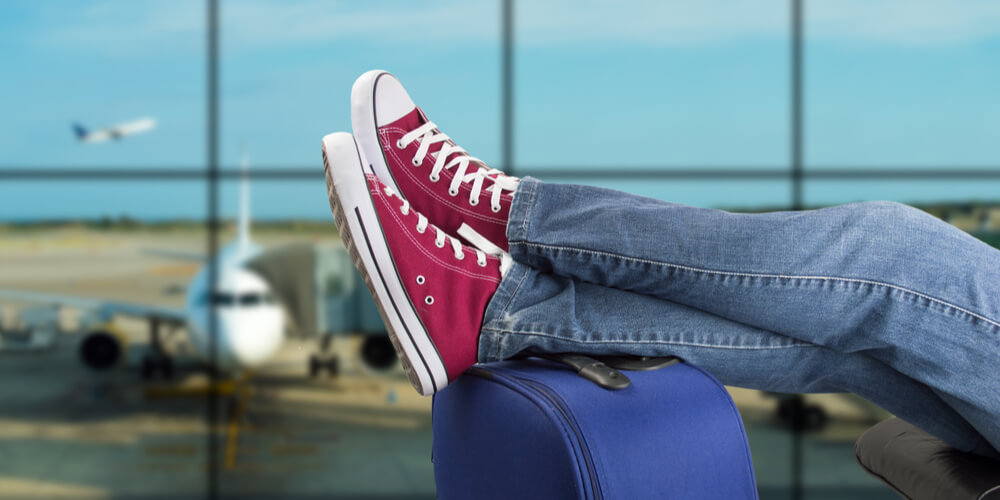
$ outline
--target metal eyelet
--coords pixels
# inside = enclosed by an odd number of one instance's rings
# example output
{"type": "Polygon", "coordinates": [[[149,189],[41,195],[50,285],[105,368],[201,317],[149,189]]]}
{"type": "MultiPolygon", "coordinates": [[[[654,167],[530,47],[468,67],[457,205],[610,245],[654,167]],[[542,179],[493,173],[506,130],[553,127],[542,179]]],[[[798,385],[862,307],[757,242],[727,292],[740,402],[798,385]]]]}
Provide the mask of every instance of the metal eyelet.
{"type": "Polygon", "coordinates": [[[456,188],[455,190],[451,189],[450,188],[448,192],[450,196],[456,196],[458,195],[458,191],[456,188]]]}
{"type": "Polygon", "coordinates": [[[431,296],[426,296],[424,300],[424,302],[428,305],[432,305],[434,302],[434,298],[431,296]]]}
{"type": "Polygon", "coordinates": [[[500,212],[502,208],[498,206],[491,206],[491,209],[493,213],[498,213],[500,212]]]}
{"type": "Polygon", "coordinates": [[[477,259],[477,265],[480,267],[486,267],[487,265],[487,261],[483,260],[484,261],[478,261],[477,259]]]}
{"type": "Polygon", "coordinates": [[[414,157],[411,162],[413,166],[418,167],[422,164],[422,161],[415,157],[414,157]]]}
{"type": "Polygon", "coordinates": [[[464,252],[456,254],[455,253],[455,258],[458,260],[464,260],[465,256],[464,252]]]}
{"type": "Polygon", "coordinates": [[[396,147],[399,149],[405,149],[405,147],[402,143],[402,141],[401,139],[396,141],[396,147]]]}
{"type": "Polygon", "coordinates": [[[422,285],[426,282],[425,277],[422,275],[418,275],[416,278],[416,280],[417,284],[422,285]]]}
{"type": "Polygon", "coordinates": [[[479,202],[478,198],[472,198],[469,200],[469,204],[472,206],[476,206],[480,203],[479,202]]]}
{"type": "Polygon", "coordinates": [[[440,179],[441,178],[437,175],[431,175],[429,178],[431,182],[438,182],[440,179]]]}
{"type": "Polygon", "coordinates": [[[426,232],[426,226],[422,229],[419,227],[416,228],[418,233],[423,234],[426,232]]]}
{"type": "Polygon", "coordinates": [[[438,248],[442,248],[445,246],[445,242],[443,241],[435,240],[435,244],[438,248]]]}

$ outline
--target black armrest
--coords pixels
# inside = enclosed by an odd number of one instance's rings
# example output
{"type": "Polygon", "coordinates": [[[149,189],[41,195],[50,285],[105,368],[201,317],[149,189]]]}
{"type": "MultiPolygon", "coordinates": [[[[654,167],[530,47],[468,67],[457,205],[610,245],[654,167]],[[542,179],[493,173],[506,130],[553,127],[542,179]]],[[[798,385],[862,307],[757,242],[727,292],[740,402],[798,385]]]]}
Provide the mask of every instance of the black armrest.
{"type": "Polygon", "coordinates": [[[1000,461],[958,451],[925,432],[898,418],[893,418],[875,425],[859,438],[855,446],[855,454],[859,464],[869,473],[886,483],[905,498],[913,500],[935,499],[978,500],[1000,500],[1000,461]]]}

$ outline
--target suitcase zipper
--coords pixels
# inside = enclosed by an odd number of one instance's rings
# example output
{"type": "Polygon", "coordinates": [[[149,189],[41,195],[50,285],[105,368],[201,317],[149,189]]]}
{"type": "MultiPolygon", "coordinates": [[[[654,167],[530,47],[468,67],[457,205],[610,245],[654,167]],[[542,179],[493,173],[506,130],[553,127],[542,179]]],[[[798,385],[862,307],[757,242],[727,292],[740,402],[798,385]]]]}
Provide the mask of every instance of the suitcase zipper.
{"type": "Polygon", "coordinates": [[[591,488],[595,499],[603,499],[598,476],[596,472],[592,455],[586,441],[583,436],[582,432],[561,398],[547,387],[539,382],[514,376],[520,381],[533,389],[549,401],[552,406],[556,408],[573,431],[579,444],[584,459],[591,484],[591,488]]]}
{"type": "Polygon", "coordinates": [[[591,490],[595,499],[603,500],[603,495],[601,491],[598,475],[596,472],[592,455],[580,428],[567,409],[561,398],[539,382],[521,377],[479,367],[472,367],[467,373],[489,380],[496,381],[498,375],[509,385],[514,381],[545,399],[552,407],[556,409],[561,417],[572,430],[582,454],[587,470],[587,475],[591,483],[591,490]]]}

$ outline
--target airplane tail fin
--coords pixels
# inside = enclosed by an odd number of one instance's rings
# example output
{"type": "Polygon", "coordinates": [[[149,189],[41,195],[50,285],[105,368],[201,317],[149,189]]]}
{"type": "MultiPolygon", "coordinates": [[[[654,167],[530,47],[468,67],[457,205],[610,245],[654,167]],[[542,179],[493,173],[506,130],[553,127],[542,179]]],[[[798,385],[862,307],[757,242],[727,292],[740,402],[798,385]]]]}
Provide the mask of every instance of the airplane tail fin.
{"type": "Polygon", "coordinates": [[[87,135],[89,131],[85,127],[78,123],[73,123],[72,126],[74,132],[78,140],[83,139],[87,135]]]}
{"type": "Polygon", "coordinates": [[[250,245],[250,204],[249,199],[248,156],[244,147],[241,157],[241,167],[242,173],[241,177],[240,198],[240,208],[237,231],[237,238],[241,247],[245,247],[250,245]]]}

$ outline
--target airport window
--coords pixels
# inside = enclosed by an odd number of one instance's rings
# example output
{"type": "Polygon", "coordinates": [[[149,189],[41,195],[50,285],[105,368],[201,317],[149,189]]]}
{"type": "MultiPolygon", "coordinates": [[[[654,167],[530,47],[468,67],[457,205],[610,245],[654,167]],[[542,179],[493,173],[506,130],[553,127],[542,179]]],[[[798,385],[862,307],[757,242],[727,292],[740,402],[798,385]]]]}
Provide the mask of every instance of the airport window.
{"type": "MultiPolygon", "coordinates": [[[[976,2],[829,2],[818,0],[711,2],[632,0],[605,5],[556,1],[314,2],[186,0],[177,2],[113,3],[53,7],[37,2],[9,2],[0,7],[0,45],[25,49],[0,53],[0,92],[12,97],[0,123],[0,286],[101,300],[104,308],[91,310],[0,302],[0,380],[24,380],[18,374],[38,371],[27,356],[71,358],[84,338],[98,338],[120,348],[111,364],[123,370],[67,371],[66,380],[45,379],[24,409],[0,402],[0,449],[9,441],[57,472],[49,484],[21,465],[0,463],[0,488],[62,496],[132,496],[148,491],[162,495],[435,498],[428,399],[413,394],[385,336],[382,318],[332,224],[318,145],[324,134],[351,129],[349,92],[355,77],[374,66],[394,72],[436,124],[471,154],[512,175],[603,186],[679,203],[739,211],[799,210],[867,200],[893,200],[917,206],[995,246],[1000,245],[1000,157],[998,153],[1000,20],[976,2]],[[186,343],[171,312],[185,311],[189,293],[194,304],[267,312],[279,304],[288,324],[254,326],[282,337],[274,367],[254,371],[262,388],[241,401],[214,389],[164,402],[187,365],[170,357],[201,350],[220,361],[245,346],[186,343]],[[242,250],[271,290],[239,293],[215,289],[225,261],[212,256],[242,250]],[[112,306],[148,299],[153,319],[113,321],[112,306]],[[80,425],[65,456],[53,442],[29,437],[58,434],[63,426],[80,425]],[[240,246],[244,195],[250,200],[247,229],[264,254],[240,246]],[[32,408],[30,433],[3,427],[32,408]],[[90,453],[119,472],[121,477],[88,469],[90,453]],[[109,413],[121,418],[108,428],[98,425],[109,413]],[[94,418],[79,422],[64,406],[94,418]]],[[[893,494],[854,463],[852,440],[887,413],[856,397],[788,396],[733,389],[748,432],[761,498],[894,498],[893,494]],[[787,421],[790,407],[822,412],[823,428],[796,427],[787,421]]],[[[212,313],[188,327],[218,333],[221,319],[212,313]]],[[[210,369],[203,377],[224,388],[220,374],[210,369]]]]}

